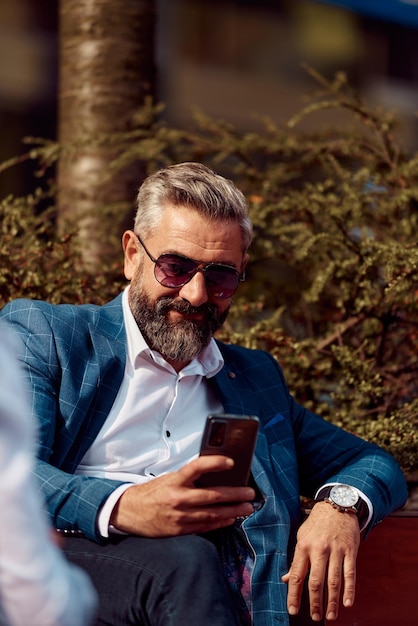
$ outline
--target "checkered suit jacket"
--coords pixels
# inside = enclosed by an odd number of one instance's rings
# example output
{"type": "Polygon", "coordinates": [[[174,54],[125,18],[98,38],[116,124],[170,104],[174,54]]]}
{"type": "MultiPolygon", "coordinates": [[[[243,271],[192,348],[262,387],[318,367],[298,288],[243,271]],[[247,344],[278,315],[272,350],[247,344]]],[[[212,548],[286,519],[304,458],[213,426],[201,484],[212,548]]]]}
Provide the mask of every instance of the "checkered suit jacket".
{"type": "MultiPolygon", "coordinates": [[[[372,501],[374,508],[372,525],[403,504],[407,496],[404,478],[395,461],[379,448],[337,428],[298,405],[289,393],[280,366],[268,353],[218,343],[226,363],[214,381],[226,412],[258,415],[261,425],[252,471],[257,484],[266,496],[266,505],[243,523],[244,531],[256,554],[252,583],[254,625],[287,624],[286,589],[280,578],[287,570],[289,545],[300,521],[300,494],[312,496],[319,487],[328,481],[346,482],[362,490],[372,501]]],[[[0,313],[12,325],[22,341],[21,359],[30,388],[32,413],[39,422],[39,458],[36,473],[41,484],[53,524],[58,528],[81,529],[87,537],[99,542],[95,521],[98,509],[119,483],[111,480],[73,475],[74,470],[98,433],[111,408],[123,378],[126,355],[126,343],[121,300],[119,296],[105,306],[85,305],[53,305],[39,301],[17,300],[8,304],[0,313]]]]}

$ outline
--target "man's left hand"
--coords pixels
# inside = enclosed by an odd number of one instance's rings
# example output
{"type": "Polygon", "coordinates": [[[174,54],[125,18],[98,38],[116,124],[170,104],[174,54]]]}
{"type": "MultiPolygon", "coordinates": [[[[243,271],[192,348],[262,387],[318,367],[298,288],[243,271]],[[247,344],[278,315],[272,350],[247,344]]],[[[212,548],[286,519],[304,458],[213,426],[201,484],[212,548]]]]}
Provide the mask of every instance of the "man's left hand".
{"type": "Polygon", "coordinates": [[[290,615],[298,614],[305,579],[309,575],[308,582],[310,613],[313,622],[322,620],[325,593],[327,597],[325,616],[328,621],[337,619],[341,592],[344,607],[353,606],[355,595],[356,569],[356,561],[360,540],[360,533],[358,520],[355,514],[339,512],[326,502],[320,502],[315,504],[307,519],[300,527],[297,536],[297,542],[293,561],[289,570],[282,578],[283,582],[288,583],[288,610],[290,615]]]}

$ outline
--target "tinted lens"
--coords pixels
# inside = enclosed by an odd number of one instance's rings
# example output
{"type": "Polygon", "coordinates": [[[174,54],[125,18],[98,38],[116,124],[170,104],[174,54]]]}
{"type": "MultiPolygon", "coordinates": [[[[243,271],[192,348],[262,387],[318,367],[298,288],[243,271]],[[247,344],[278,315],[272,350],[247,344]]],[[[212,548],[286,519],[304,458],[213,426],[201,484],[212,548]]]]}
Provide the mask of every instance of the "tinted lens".
{"type": "Polygon", "coordinates": [[[204,275],[207,290],[213,296],[225,299],[233,295],[237,288],[240,279],[240,275],[238,271],[231,267],[219,264],[209,264],[200,270],[197,263],[190,259],[178,255],[164,254],[157,259],[155,266],[155,277],[163,286],[171,288],[176,288],[184,285],[193,278],[197,271],[202,271],[204,275]]]}
{"type": "Polygon", "coordinates": [[[204,273],[207,289],[213,296],[225,299],[233,295],[237,288],[239,283],[240,277],[239,273],[235,269],[220,265],[213,264],[208,266],[204,269],[204,273]]]}
{"type": "Polygon", "coordinates": [[[157,259],[155,267],[155,275],[160,284],[167,287],[178,287],[187,283],[195,274],[198,268],[197,264],[192,260],[176,255],[164,254],[157,259]]]}

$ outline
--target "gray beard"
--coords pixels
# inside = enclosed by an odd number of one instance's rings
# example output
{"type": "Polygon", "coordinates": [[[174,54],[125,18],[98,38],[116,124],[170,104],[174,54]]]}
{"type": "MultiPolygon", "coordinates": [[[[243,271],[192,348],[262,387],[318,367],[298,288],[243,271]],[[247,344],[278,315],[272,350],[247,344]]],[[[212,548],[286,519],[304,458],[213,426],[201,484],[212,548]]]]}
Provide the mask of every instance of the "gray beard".
{"type": "Polygon", "coordinates": [[[186,301],[170,297],[163,297],[155,302],[151,301],[143,291],[140,281],[133,279],[129,291],[129,304],[135,320],[150,348],[159,352],[166,360],[186,363],[198,356],[209,343],[214,334],[223,324],[228,314],[229,308],[221,314],[215,305],[210,303],[195,308],[186,301]],[[182,319],[174,322],[167,319],[168,311],[176,311],[191,315],[196,314],[203,314],[203,320],[198,322],[188,319],[182,319]]]}

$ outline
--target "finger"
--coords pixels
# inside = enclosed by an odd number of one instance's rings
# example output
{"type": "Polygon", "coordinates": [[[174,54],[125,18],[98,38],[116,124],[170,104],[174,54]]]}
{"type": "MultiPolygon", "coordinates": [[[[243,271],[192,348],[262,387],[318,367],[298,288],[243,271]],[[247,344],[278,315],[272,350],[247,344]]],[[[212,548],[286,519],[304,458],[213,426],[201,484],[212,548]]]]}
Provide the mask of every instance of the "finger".
{"type": "Polygon", "coordinates": [[[205,456],[200,456],[189,463],[179,470],[178,474],[185,485],[194,483],[203,473],[232,469],[234,462],[231,458],[221,455],[209,455],[205,456]]]}
{"type": "Polygon", "coordinates": [[[340,560],[333,561],[333,559],[330,559],[327,576],[327,588],[328,596],[326,610],[326,619],[331,621],[337,619],[339,606],[342,582],[342,565],[340,560]]]}
{"type": "Polygon", "coordinates": [[[288,584],[288,592],[287,603],[288,613],[291,615],[295,615],[299,612],[304,583],[309,569],[309,561],[306,559],[296,559],[295,557],[288,572],[282,577],[282,581],[288,584]]]}
{"type": "Polygon", "coordinates": [[[310,611],[311,619],[314,621],[320,621],[322,617],[324,602],[324,588],[327,569],[328,555],[323,554],[321,557],[317,557],[311,567],[308,584],[310,611]]]}
{"type": "MultiPolygon", "coordinates": [[[[215,505],[225,503],[238,502],[252,502],[255,498],[255,491],[250,487],[230,487],[221,485],[216,487],[196,487],[189,494],[189,503],[194,506],[201,504],[206,504],[215,505]]],[[[195,482],[203,473],[229,469],[233,466],[233,460],[222,455],[212,455],[204,457],[199,457],[182,468],[178,473],[180,477],[180,485],[190,487],[195,487],[195,482]]]]}
{"type": "Polygon", "coordinates": [[[221,518],[234,517],[246,517],[250,515],[254,512],[254,507],[252,503],[254,496],[254,491],[250,488],[237,488],[221,487],[219,488],[199,488],[190,489],[185,500],[182,508],[197,517],[212,519],[218,516],[221,518]]]}
{"type": "Polygon", "coordinates": [[[344,560],[344,565],[343,569],[344,577],[343,605],[346,607],[350,607],[353,606],[355,598],[356,574],[356,559],[351,556],[347,556],[344,560]]]}
{"type": "Polygon", "coordinates": [[[228,519],[224,519],[216,521],[205,521],[205,522],[187,530],[186,534],[201,534],[206,533],[233,525],[236,521],[236,518],[232,518],[228,519]]]}
{"type": "Polygon", "coordinates": [[[217,506],[213,507],[196,509],[187,511],[184,515],[184,520],[191,528],[193,525],[193,531],[196,532],[196,528],[200,525],[213,525],[218,527],[228,525],[235,522],[236,518],[249,516],[253,511],[253,509],[250,503],[245,503],[226,506],[217,506]]]}

